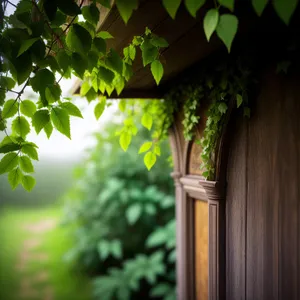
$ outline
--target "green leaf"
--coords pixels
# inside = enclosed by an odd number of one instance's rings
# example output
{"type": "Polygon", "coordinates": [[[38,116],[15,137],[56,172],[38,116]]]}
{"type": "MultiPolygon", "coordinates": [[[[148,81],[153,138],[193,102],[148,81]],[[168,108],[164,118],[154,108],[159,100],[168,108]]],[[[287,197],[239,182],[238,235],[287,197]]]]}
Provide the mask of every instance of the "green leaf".
{"type": "Polygon", "coordinates": [[[169,284],[163,283],[161,283],[159,284],[153,288],[151,290],[151,296],[154,297],[160,297],[164,296],[169,293],[172,288],[169,284]]]}
{"type": "Polygon", "coordinates": [[[236,16],[228,14],[220,15],[220,19],[218,25],[216,29],[217,34],[226,46],[229,53],[231,48],[232,42],[237,32],[238,26],[238,20],[236,16]]]}
{"type": "Polygon", "coordinates": [[[101,259],[102,260],[104,261],[109,255],[109,245],[105,240],[100,242],[99,242],[97,246],[98,252],[101,259]]]}
{"type": "Polygon", "coordinates": [[[32,163],[30,159],[28,158],[30,157],[24,156],[20,156],[19,159],[19,163],[20,167],[23,171],[27,173],[31,173],[34,172],[34,168],[32,163]]]}
{"type": "Polygon", "coordinates": [[[29,52],[24,52],[23,54],[17,57],[13,57],[11,60],[12,66],[13,64],[14,69],[11,68],[10,70],[14,78],[17,79],[18,84],[20,85],[26,81],[29,77],[32,71],[32,60],[31,56],[29,52]]]}
{"type": "Polygon", "coordinates": [[[128,48],[127,46],[128,50],[129,58],[132,60],[134,60],[136,56],[136,50],[135,46],[131,44],[131,46],[130,44],[128,48]]]}
{"type": "Polygon", "coordinates": [[[143,153],[149,150],[152,146],[153,142],[144,142],[140,148],[138,153],[141,154],[139,153],[143,153]]]}
{"type": "Polygon", "coordinates": [[[100,12],[96,5],[93,3],[87,6],[84,6],[82,9],[82,13],[85,19],[90,23],[96,26],[99,20],[100,14],[100,12]]]}
{"type": "Polygon", "coordinates": [[[104,111],[106,105],[106,101],[105,97],[101,97],[103,98],[101,99],[100,100],[96,105],[94,109],[94,114],[97,120],[100,118],[104,111]]]}
{"type": "Polygon", "coordinates": [[[154,165],[156,161],[156,154],[152,152],[149,152],[145,154],[144,159],[144,163],[148,170],[150,170],[154,165]]]}
{"type": "Polygon", "coordinates": [[[185,0],[185,5],[190,14],[194,17],[196,17],[196,14],[199,9],[205,4],[206,0],[185,0]]]}
{"type": "Polygon", "coordinates": [[[154,153],[158,156],[162,155],[161,154],[161,150],[160,146],[156,145],[155,145],[154,149],[154,153]]]}
{"type": "Polygon", "coordinates": [[[36,183],[35,179],[32,176],[26,175],[22,177],[21,182],[25,190],[27,190],[29,192],[32,190],[36,183]]]}
{"type": "Polygon", "coordinates": [[[24,139],[30,131],[30,125],[26,119],[25,117],[21,116],[19,118],[19,116],[15,118],[12,123],[12,128],[13,132],[17,134],[24,139]]]}
{"type": "Polygon", "coordinates": [[[89,32],[83,27],[77,24],[73,24],[67,35],[66,40],[67,45],[72,51],[80,53],[83,55],[87,54],[91,47],[92,42],[92,38],[89,32]]]}
{"type": "Polygon", "coordinates": [[[154,46],[160,48],[164,48],[169,46],[168,42],[163,38],[162,37],[154,36],[150,39],[150,43],[154,46]]]}
{"type": "Polygon", "coordinates": [[[55,128],[60,132],[66,136],[70,139],[71,139],[70,126],[70,119],[69,115],[66,110],[58,107],[53,107],[51,111],[51,120],[55,128]]]}
{"type": "Polygon", "coordinates": [[[144,113],[141,120],[142,125],[149,130],[151,130],[153,122],[153,120],[152,115],[148,113],[144,113]]]}
{"type": "Polygon", "coordinates": [[[273,3],[274,8],[277,14],[282,20],[286,25],[288,25],[293,14],[297,6],[298,2],[298,0],[274,0],[273,3]]]}
{"type": "Polygon", "coordinates": [[[142,208],[141,204],[135,203],[137,204],[133,204],[127,208],[126,212],[126,216],[127,220],[130,225],[134,225],[140,217],[142,213],[142,208]]]}
{"type": "Polygon", "coordinates": [[[132,135],[130,133],[126,132],[122,132],[120,136],[119,142],[121,146],[121,147],[124,151],[128,151],[127,150],[131,142],[132,135]]]}
{"type": "Polygon", "coordinates": [[[218,0],[219,3],[223,6],[231,10],[232,12],[234,9],[234,1],[236,0],[218,0]]]}
{"type": "Polygon", "coordinates": [[[91,87],[88,81],[84,81],[81,86],[80,91],[80,96],[82,96],[82,97],[86,95],[91,88],[91,87]]]}
{"type": "Polygon", "coordinates": [[[60,97],[62,92],[60,86],[57,84],[52,84],[54,85],[49,85],[46,87],[45,94],[47,100],[49,104],[51,104],[55,102],[60,100],[60,97]]]}
{"type": "Polygon", "coordinates": [[[68,69],[71,64],[71,58],[64,50],[60,50],[57,55],[56,57],[59,67],[62,69],[63,73],[66,73],[68,69]]]}
{"type": "Polygon", "coordinates": [[[155,215],[156,211],[156,209],[154,205],[152,204],[146,204],[145,206],[145,210],[147,214],[151,215],[155,215]]]}
{"type": "Polygon", "coordinates": [[[123,71],[123,62],[119,55],[118,54],[114,49],[111,49],[107,57],[105,62],[107,66],[108,67],[112,69],[118,73],[118,74],[122,75],[123,71]]]}
{"type": "Polygon", "coordinates": [[[16,168],[14,169],[8,173],[8,180],[13,190],[21,183],[23,175],[20,169],[18,168],[16,168]]]}
{"type": "Polygon", "coordinates": [[[221,102],[218,107],[218,109],[222,114],[226,113],[226,112],[228,108],[227,104],[225,102],[221,102]]]}
{"type": "Polygon", "coordinates": [[[4,119],[12,117],[17,113],[18,109],[18,102],[16,100],[12,99],[10,99],[5,102],[2,113],[2,118],[4,119]]]}
{"type": "Polygon", "coordinates": [[[165,8],[169,14],[174,20],[177,12],[177,11],[179,8],[181,1],[182,0],[163,0],[163,4],[165,8]]]}
{"type": "Polygon", "coordinates": [[[151,71],[153,76],[155,80],[157,85],[159,85],[159,83],[163,76],[164,70],[162,65],[160,61],[156,60],[151,63],[151,71]]]}
{"type": "Polygon", "coordinates": [[[18,163],[18,154],[16,153],[8,153],[1,159],[0,164],[0,174],[3,174],[12,170],[16,167],[17,167],[18,163]]]}
{"type": "Polygon", "coordinates": [[[55,77],[53,73],[50,70],[46,69],[40,69],[31,80],[31,85],[33,90],[37,92],[42,91],[44,92],[47,86],[49,85],[53,85],[55,81],[55,77]]]}
{"type": "Polygon", "coordinates": [[[261,16],[268,2],[268,0],[252,0],[252,4],[254,9],[258,16],[261,16]]]}
{"type": "Polygon", "coordinates": [[[0,153],[6,153],[15,151],[20,149],[20,145],[14,142],[11,141],[7,143],[3,143],[3,141],[0,145],[0,153]]]}
{"type": "Polygon", "coordinates": [[[20,109],[21,113],[28,117],[32,117],[36,111],[36,105],[30,100],[23,100],[20,105],[20,109]]]}
{"type": "Polygon", "coordinates": [[[248,107],[244,107],[244,116],[250,118],[251,111],[250,110],[248,107]]]}
{"type": "Polygon", "coordinates": [[[3,88],[9,89],[13,89],[16,83],[15,82],[12,78],[4,76],[3,75],[0,79],[0,86],[3,88]]]}
{"type": "Polygon", "coordinates": [[[98,77],[99,79],[104,81],[106,84],[110,85],[112,82],[115,76],[114,72],[104,67],[99,67],[98,73],[98,77]]]}
{"type": "Polygon", "coordinates": [[[57,4],[58,8],[65,14],[70,16],[74,16],[82,13],[79,7],[74,0],[57,0],[59,1],[54,1],[58,3],[57,4]]]}
{"type": "Polygon", "coordinates": [[[50,121],[44,126],[44,130],[48,139],[50,138],[53,131],[53,126],[51,122],[50,121]]]}
{"type": "Polygon", "coordinates": [[[111,253],[114,257],[119,259],[122,258],[122,245],[120,241],[118,240],[114,240],[113,242],[112,240],[110,247],[111,253]]]}
{"type": "Polygon", "coordinates": [[[106,54],[106,43],[104,39],[102,38],[96,37],[95,39],[94,37],[93,44],[93,48],[97,50],[99,53],[106,54]]]}
{"type": "Polygon", "coordinates": [[[81,113],[81,112],[77,106],[70,102],[62,102],[64,103],[60,104],[60,107],[64,109],[68,112],[68,114],[76,117],[83,118],[82,114],[81,113]]]}
{"type": "Polygon", "coordinates": [[[211,36],[216,29],[219,21],[219,11],[216,9],[210,9],[206,14],[203,21],[204,29],[205,34],[208,41],[210,40],[211,36]]]}
{"type": "Polygon", "coordinates": [[[38,40],[40,39],[38,38],[33,38],[31,39],[30,39],[22,41],[17,57],[18,57],[26,51],[38,40]]]}
{"type": "Polygon", "coordinates": [[[29,144],[26,144],[22,146],[22,153],[27,155],[31,158],[35,160],[39,160],[38,157],[38,153],[36,149],[33,145],[29,144]]]}
{"type": "Polygon", "coordinates": [[[88,67],[88,63],[87,58],[77,53],[72,53],[72,55],[71,60],[74,71],[78,74],[79,77],[83,79],[85,71],[88,67]]]}
{"type": "Polygon", "coordinates": [[[153,46],[149,40],[144,40],[143,44],[141,46],[142,53],[143,63],[144,66],[148,65],[148,64],[153,62],[157,58],[158,54],[158,50],[157,47],[153,46]]]}
{"type": "Polygon", "coordinates": [[[239,108],[243,101],[243,97],[239,94],[238,93],[236,97],[237,103],[237,107],[239,108]]]}
{"type": "Polygon", "coordinates": [[[32,120],[32,124],[35,129],[37,134],[43,129],[50,120],[49,111],[45,109],[41,109],[43,110],[39,110],[33,115],[32,120]]]}
{"type": "Polygon", "coordinates": [[[121,16],[125,23],[127,23],[130,18],[132,14],[133,10],[137,9],[138,5],[138,0],[116,0],[116,4],[121,16]]]}
{"type": "Polygon", "coordinates": [[[105,40],[106,39],[110,39],[115,38],[107,31],[100,31],[97,35],[97,37],[101,38],[105,40]]]}
{"type": "Polygon", "coordinates": [[[166,236],[166,231],[160,228],[161,229],[158,229],[151,234],[150,235],[146,241],[146,245],[151,248],[154,247],[161,245],[167,242],[168,236],[166,236]]]}

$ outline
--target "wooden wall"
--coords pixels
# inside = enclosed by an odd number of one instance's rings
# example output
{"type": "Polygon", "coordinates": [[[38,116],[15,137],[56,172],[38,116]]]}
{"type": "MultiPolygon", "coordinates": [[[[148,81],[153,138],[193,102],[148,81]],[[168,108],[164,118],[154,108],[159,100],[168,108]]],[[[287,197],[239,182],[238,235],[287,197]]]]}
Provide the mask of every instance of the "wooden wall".
{"type": "Polygon", "coordinates": [[[293,300],[300,299],[300,151],[300,93],[299,88],[300,76],[280,76],[272,72],[266,72],[261,81],[262,88],[252,110],[252,118],[248,121],[242,118],[237,117],[235,123],[231,129],[233,139],[231,143],[227,171],[226,220],[226,298],[231,300],[279,299],[286,299],[293,300]]]}

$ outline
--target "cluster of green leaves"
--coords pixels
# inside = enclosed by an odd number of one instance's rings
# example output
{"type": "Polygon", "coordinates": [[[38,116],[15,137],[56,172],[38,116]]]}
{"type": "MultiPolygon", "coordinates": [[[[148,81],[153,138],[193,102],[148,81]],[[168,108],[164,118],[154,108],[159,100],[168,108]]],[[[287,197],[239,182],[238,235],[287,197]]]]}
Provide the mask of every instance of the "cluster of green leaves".
{"type": "MultiPolygon", "coordinates": [[[[109,7],[109,1],[92,1],[86,6],[82,0],[77,4],[75,0],[55,1],[46,0],[42,1],[20,0],[16,6],[13,14],[9,16],[4,16],[0,34],[0,129],[6,133],[7,138],[3,143],[5,147],[1,147],[1,153],[7,154],[1,164],[1,173],[11,172],[22,152],[22,148],[27,142],[26,138],[32,126],[38,135],[43,130],[49,139],[54,128],[71,139],[70,124],[70,116],[82,117],[80,110],[67,98],[62,97],[60,83],[61,77],[70,78],[72,74],[84,80],[80,93],[89,101],[99,99],[95,109],[95,115],[98,120],[105,109],[106,103],[106,98],[97,94],[111,94],[115,89],[118,95],[133,74],[132,65],[136,57],[136,49],[140,48],[144,66],[151,65],[151,71],[158,85],[163,75],[163,67],[160,61],[160,49],[168,46],[166,40],[155,35],[147,28],[144,36],[135,36],[132,42],[124,50],[122,55],[107,47],[107,40],[114,38],[107,31],[98,31],[97,26],[100,15],[99,6],[104,5],[109,7]],[[40,96],[38,101],[23,99],[24,90],[29,86],[40,96]],[[6,99],[12,92],[17,96],[13,99],[6,99]],[[7,133],[7,125],[11,123],[11,134],[7,133]],[[11,147],[6,146],[8,142],[12,144],[18,144],[11,147]],[[80,22],[79,15],[84,16],[80,22]]],[[[33,187],[34,181],[33,177],[23,176],[18,170],[9,180],[14,189],[18,183],[25,182],[23,186],[29,191],[33,187]]],[[[1,9],[9,5],[15,5],[5,0],[1,9]]]]}
{"type": "Polygon", "coordinates": [[[119,136],[119,142],[123,150],[126,151],[130,145],[133,137],[138,133],[138,124],[140,124],[151,133],[151,139],[144,141],[140,147],[138,153],[144,155],[144,163],[149,171],[155,164],[159,156],[161,156],[161,144],[166,138],[168,134],[168,130],[172,123],[177,106],[173,99],[166,99],[162,100],[156,99],[158,100],[121,100],[119,103],[119,108],[125,118],[123,122],[123,127],[115,133],[119,136]]]}
{"type": "MultiPolygon", "coordinates": [[[[97,145],[89,153],[87,159],[77,168],[74,186],[66,196],[67,205],[64,223],[74,238],[74,244],[65,257],[68,261],[72,261],[75,265],[96,277],[93,285],[96,299],[150,299],[151,295],[168,300],[175,299],[175,280],[174,276],[175,252],[175,205],[172,180],[169,175],[171,168],[168,164],[166,159],[169,153],[167,140],[160,145],[166,150],[161,154],[160,164],[156,164],[151,173],[145,169],[142,157],[136,155],[141,143],[151,135],[147,129],[137,125],[138,133],[125,154],[115,137],[115,132],[120,124],[107,125],[103,133],[96,133],[97,145]]],[[[141,119],[142,111],[138,114],[141,119]]]]}

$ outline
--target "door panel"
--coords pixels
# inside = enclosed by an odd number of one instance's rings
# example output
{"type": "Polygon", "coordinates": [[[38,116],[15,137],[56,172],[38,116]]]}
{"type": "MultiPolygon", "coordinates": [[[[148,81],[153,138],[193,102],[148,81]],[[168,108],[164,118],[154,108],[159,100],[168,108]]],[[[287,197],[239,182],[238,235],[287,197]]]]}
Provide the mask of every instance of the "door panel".
{"type": "Polygon", "coordinates": [[[195,203],[195,262],[196,266],[195,271],[196,293],[196,300],[208,300],[208,207],[207,202],[198,200],[196,200],[195,203]]]}

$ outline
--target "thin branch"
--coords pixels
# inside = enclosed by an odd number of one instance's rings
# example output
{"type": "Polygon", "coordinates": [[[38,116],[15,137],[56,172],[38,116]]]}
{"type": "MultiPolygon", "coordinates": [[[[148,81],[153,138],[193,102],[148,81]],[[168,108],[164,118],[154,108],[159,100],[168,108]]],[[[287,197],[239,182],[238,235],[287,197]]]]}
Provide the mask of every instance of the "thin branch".
{"type": "Polygon", "coordinates": [[[2,88],[0,86],[0,90],[4,90],[6,92],[10,92],[14,93],[19,94],[19,92],[13,90],[2,88]]]}
{"type": "Polygon", "coordinates": [[[17,5],[16,5],[8,0],[6,2],[13,6],[13,7],[17,8],[17,5]]]}

